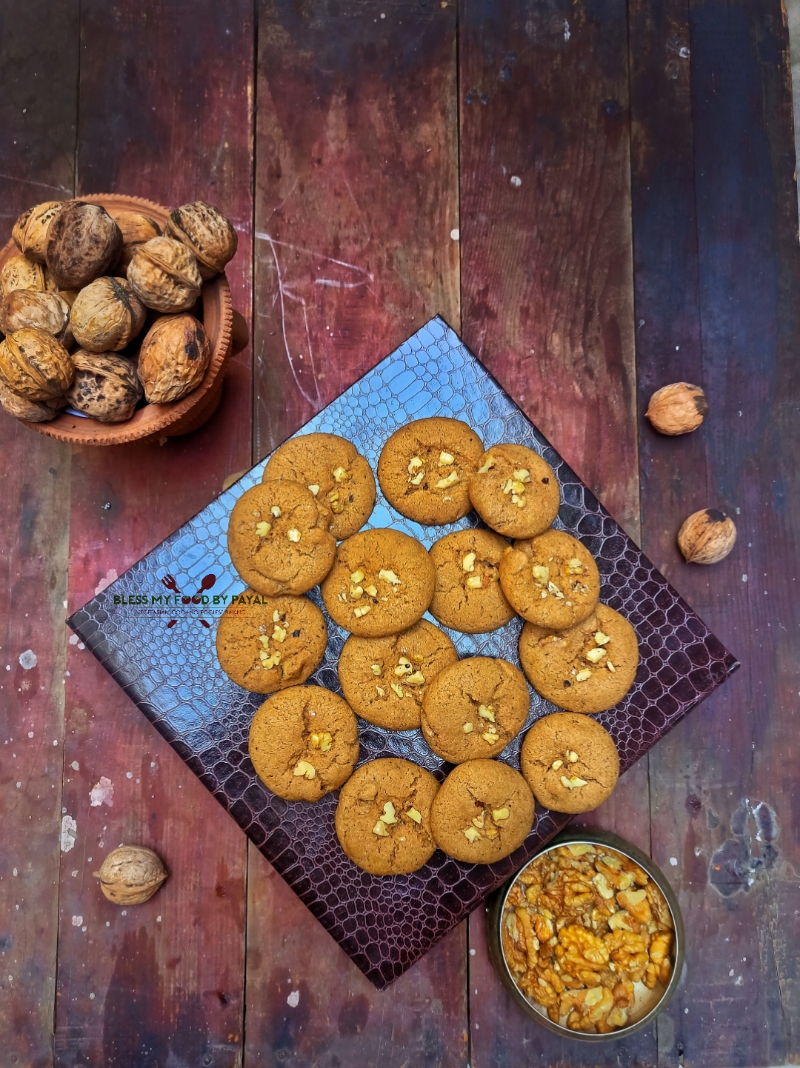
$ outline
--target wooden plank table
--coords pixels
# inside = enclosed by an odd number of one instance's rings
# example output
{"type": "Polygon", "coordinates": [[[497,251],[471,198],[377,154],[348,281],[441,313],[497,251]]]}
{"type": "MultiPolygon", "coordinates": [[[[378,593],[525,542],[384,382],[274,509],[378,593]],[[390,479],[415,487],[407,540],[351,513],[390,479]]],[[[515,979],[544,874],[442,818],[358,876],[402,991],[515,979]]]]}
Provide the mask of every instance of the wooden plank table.
{"type": "Polygon", "coordinates": [[[800,1062],[800,902],[794,731],[800,686],[800,528],[797,208],[787,25],[779,0],[464,0],[124,1],[33,0],[2,19],[0,214],[6,235],[19,211],[42,199],[116,190],[173,205],[200,196],[230,214],[241,240],[229,273],[236,306],[251,323],[252,345],[233,361],[220,411],[200,432],[159,446],[72,450],[0,417],[4,477],[0,525],[0,780],[5,818],[0,863],[0,1063],[18,1068],[230,1068],[234,1065],[520,1068],[524,1065],[774,1066],[800,1062]],[[597,1048],[559,1041],[512,1006],[487,959],[483,914],[475,913],[385,993],[374,990],[88,653],[70,641],[64,618],[217,494],[225,477],[257,460],[436,312],[441,312],[744,665],[741,671],[637,765],[586,824],[616,831],[651,852],[678,891],[689,936],[688,972],[678,995],[650,1031],[597,1048]],[[119,841],[143,841],[163,853],[173,876],[146,908],[121,911],[101,898],[91,872],[119,841]],[[703,385],[712,410],[702,429],[682,439],[658,437],[641,418],[652,390],[681,379],[703,385]],[[686,514],[709,505],[731,513],[740,533],[733,554],[711,569],[682,564],[674,534],[686,514]],[[114,782],[114,806],[90,807],[89,792],[103,774],[114,782]],[[74,848],[60,850],[62,815],[78,823],[74,848]],[[37,664],[26,671],[18,658],[30,648],[37,664]]]}

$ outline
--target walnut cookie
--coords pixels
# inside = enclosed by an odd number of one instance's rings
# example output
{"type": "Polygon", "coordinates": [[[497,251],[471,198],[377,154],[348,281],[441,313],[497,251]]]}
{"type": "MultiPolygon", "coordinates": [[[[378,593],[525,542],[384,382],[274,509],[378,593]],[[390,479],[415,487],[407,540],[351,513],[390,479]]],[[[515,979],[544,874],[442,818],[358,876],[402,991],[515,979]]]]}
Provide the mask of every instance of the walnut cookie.
{"type": "Polygon", "coordinates": [[[492,863],[506,857],[522,844],[533,826],[534,798],[524,778],[511,767],[498,761],[481,759],[459,764],[448,776],[434,799],[431,818],[433,834],[437,844],[447,854],[457,860],[474,863],[492,863]]]}
{"type": "Polygon", "coordinates": [[[469,482],[469,493],[473,506],[490,528],[508,537],[529,538],[540,534],[550,526],[558,513],[560,502],[560,490],[557,479],[552,469],[535,451],[517,444],[497,444],[488,449],[480,459],[477,472],[469,482]]]}
{"type": "Polygon", "coordinates": [[[390,504],[403,515],[421,524],[438,525],[452,522],[466,515],[471,508],[468,490],[469,481],[477,469],[484,448],[480,438],[466,423],[451,418],[433,417],[413,421],[394,432],[385,443],[378,461],[378,477],[382,490],[390,504]]]}
{"type": "Polygon", "coordinates": [[[257,592],[269,596],[305,593],[323,579],[330,569],[336,553],[336,543],[329,531],[333,516],[327,505],[314,497],[308,489],[298,483],[272,480],[251,488],[240,497],[232,510],[228,532],[228,547],[233,565],[241,577],[257,592]]]}
{"type": "Polygon", "coordinates": [[[599,723],[587,716],[571,713],[553,713],[536,721],[525,736],[520,755],[520,769],[540,804],[555,811],[573,814],[590,811],[605,801],[613,792],[619,776],[619,757],[613,738],[599,723]]]}
{"type": "Polygon", "coordinates": [[[366,638],[382,637],[405,630],[420,619],[430,604],[435,584],[435,569],[427,551],[416,539],[393,529],[372,529],[354,535],[338,545],[334,563],[321,588],[326,609],[334,621],[350,632],[366,638]]]}
{"type": "Polygon", "coordinates": [[[582,543],[564,532],[551,529],[532,539],[519,540],[504,553],[499,566],[500,583],[509,602],[524,619],[550,629],[565,629],[580,623],[592,613],[599,599],[600,577],[596,563],[582,543]]]}
{"type": "Polygon", "coordinates": [[[343,784],[350,776],[360,753],[355,715],[343,699],[325,688],[311,685],[290,687],[271,696],[257,710],[251,724],[249,736],[249,754],[257,775],[272,792],[286,800],[301,801],[315,801],[343,784]]]}
{"type": "Polygon", "coordinates": [[[459,661],[436,676],[429,685],[423,698],[421,721],[423,737],[436,754],[453,763],[495,756],[523,729],[530,707],[530,695],[523,673],[505,660],[486,657],[471,657],[459,661]]]}
{"type": "Polygon", "coordinates": [[[639,659],[637,638],[634,629],[624,617],[600,602],[591,616],[580,624],[567,630],[555,631],[526,623],[520,636],[519,655],[525,673],[534,688],[547,700],[568,711],[586,714],[601,712],[614,706],[627,694],[634,682],[639,659]]]}
{"type": "Polygon", "coordinates": [[[238,685],[251,692],[266,694],[304,682],[318,666],[324,655],[327,639],[327,628],[323,612],[307,598],[287,595],[271,598],[262,596],[250,589],[234,597],[220,618],[216,638],[217,657],[224,672],[238,685]]]}
{"type": "Polygon", "coordinates": [[[443,625],[464,633],[484,633],[498,629],[514,619],[515,613],[501,587],[499,566],[504,553],[509,547],[506,540],[492,531],[471,528],[447,534],[432,545],[429,551],[436,569],[436,586],[430,608],[431,613],[443,625]]]}
{"type": "Polygon", "coordinates": [[[458,661],[457,651],[448,636],[432,623],[423,619],[407,630],[389,637],[370,639],[352,635],[346,642],[339,657],[338,672],[345,699],[359,716],[378,726],[393,730],[419,729],[422,700],[427,687],[438,673],[458,661]]]}
{"type": "Polygon", "coordinates": [[[332,434],[314,433],[290,439],[275,451],[265,467],[263,480],[282,479],[296,481],[306,486],[315,497],[327,503],[333,513],[331,533],[337,541],[348,537],[360,530],[372,512],[376,497],[375,479],[367,461],[347,439],[332,434]]]}
{"type": "Polygon", "coordinates": [[[439,788],[438,782],[428,771],[413,763],[399,758],[387,758],[372,761],[359,768],[341,790],[335,817],[336,833],[344,852],[359,867],[374,875],[396,875],[414,872],[424,865],[435,852],[436,846],[431,830],[431,807],[439,788]]]}

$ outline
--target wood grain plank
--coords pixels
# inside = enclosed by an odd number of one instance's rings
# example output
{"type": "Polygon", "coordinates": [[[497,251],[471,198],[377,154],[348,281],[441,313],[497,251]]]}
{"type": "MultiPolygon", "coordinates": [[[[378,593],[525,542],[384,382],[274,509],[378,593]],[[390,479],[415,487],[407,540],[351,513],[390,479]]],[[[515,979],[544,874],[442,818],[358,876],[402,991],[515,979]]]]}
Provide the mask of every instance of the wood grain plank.
{"type": "Polygon", "coordinates": [[[634,167],[633,171],[637,320],[644,319],[638,354],[642,409],[651,387],[682,378],[704,385],[712,412],[699,432],[675,442],[641,431],[643,546],[743,663],[742,671],[653,750],[651,762],[654,855],[678,889],[687,929],[689,952],[686,986],[658,1022],[660,1064],[787,1064],[798,1058],[798,990],[796,957],[798,902],[796,836],[777,833],[797,816],[797,800],[789,768],[798,685],[796,650],[798,607],[797,405],[800,388],[797,354],[797,221],[788,40],[780,3],[633,5],[631,45],[633,60],[634,167]],[[682,565],[673,544],[676,530],[687,513],[711,505],[732,514],[740,531],[736,548],[726,560],[710,568],[682,565]]]}
{"type": "MultiPolygon", "coordinates": [[[[68,539],[70,455],[66,447],[34,433],[0,411],[0,452],[4,459],[2,506],[0,510],[0,731],[3,755],[0,788],[4,818],[0,868],[0,1032],[4,1041],[2,1059],[8,1066],[43,1068],[51,1064],[58,912],[57,893],[63,737],[65,611],[68,539]],[[36,665],[26,670],[18,658],[29,649],[37,656],[36,665]]],[[[71,197],[74,172],[78,50],[77,4],[69,0],[33,3],[0,11],[0,60],[5,74],[0,103],[0,243],[5,244],[17,215],[38,201],[71,197]]]]}
{"type": "MultiPolygon", "coordinates": [[[[262,456],[437,312],[459,328],[458,246],[449,233],[458,226],[455,6],[360,2],[290,4],[276,1],[260,4],[259,27],[255,291],[260,295],[254,329],[257,380],[256,449],[262,456]]],[[[249,879],[246,1064],[361,1065],[465,1065],[467,1061],[466,964],[465,925],[461,926],[388,990],[377,992],[253,849],[249,879]],[[296,990],[299,1003],[286,1000],[296,990]]]]}
{"type": "MultiPolygon", "coordinates": [[[[69,649],[65,806],[77,822],[77,843],[62,865],[56,1059],[59,1066],[144,1064],[227,1068],[241,1062],[243,1006],[246,847],[237,827],[87,651],[74,644],[69,649]],[[147,844],[161,852],[172,876],[149,903],[124,910],[105,902],[92,875],[104,855],[122,841],[147,844]],[[90,791],[103,775],[114,784],[114,807],[90,805],[90,791]]],[[[246,314],[250,307],[253,56],[253,6],[245,0],[222,6],[207,1],[111,6],[84,0],[81,6],[82,57],[80,91],[79,192],[121,191],[173,205],[201,197],[228,213],[239,233],[239,253],[228,269],[235,307],[246,314]]],[[[228,473],[247,467],[251,453],[251,391],[247,352],[235,359],[220,408],[212,421],[192,435],[152,445],[74,450],[71,511],[70,606],[74,610],[214,497],[228,473]]]]}

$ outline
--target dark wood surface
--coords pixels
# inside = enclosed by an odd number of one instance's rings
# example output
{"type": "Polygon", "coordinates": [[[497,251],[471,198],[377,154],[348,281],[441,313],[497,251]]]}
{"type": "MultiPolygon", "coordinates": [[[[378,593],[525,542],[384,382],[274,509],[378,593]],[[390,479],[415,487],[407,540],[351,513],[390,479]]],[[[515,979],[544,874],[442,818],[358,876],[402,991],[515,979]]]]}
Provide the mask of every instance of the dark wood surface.
{"type": "Polygon", "coordinates": [[[800,691],[798,497],[799,409],[797,212],[787,28],[778,0],[537,2],[525,0],[258,3],[39,1],[0,14],[4,91],[0,96],[0,212],[5,230],[30,203],[80,192],[126,192],[171,204],[202,196],[228,212],[241,236],[229,273],[236,306],[252,324],[253,345],[233,362],[218,415],[196,434],[151,446],[72,450],[0,417],[4,477],[0,525],[0,704],[4,841],[0,854],[0,1064],[68,1068],[185,1068],[259,1065],[520,1068],[524,1065],[776,1066],[800,1061],[800,1013],[795,712],[800,691]],[[598,1048],[559,1041],[517,1011],[499,986],[486,952],[483,914],[476,913],[385,993],[371,987],[86,651],[69,642],[63,618],[217,494],[225,477],[263,455],[438,310],[451,322],[655,562],[741,660],[744,668],[625,776],[612,800],[582,822],[618,832],[652,853],[678,891],[689,936],[688,974],[674,1001],[647,1033],[598,1048]],[[162,852],[173,876],[148,906],[123,913],[99,896],[92,874],[104,853],[121,842],[144,841],[162,852]],[[681,563],[674,535],[685,515],[706,505],[730,512],[740,533],[732,556],[709,569],[681,563]],[[695,435],[660,438],[641,418],[652,390],[682,378],[705,387],[712,413],[695,435]],[[90,807],[89,794],[102,775],[114,782],[114,806],[90,807]],[[74,848],[59,850],[62,815],[77,821],[74,848]],[[31,648],[38,663],[25,671],[18,656],[31,648]]]}

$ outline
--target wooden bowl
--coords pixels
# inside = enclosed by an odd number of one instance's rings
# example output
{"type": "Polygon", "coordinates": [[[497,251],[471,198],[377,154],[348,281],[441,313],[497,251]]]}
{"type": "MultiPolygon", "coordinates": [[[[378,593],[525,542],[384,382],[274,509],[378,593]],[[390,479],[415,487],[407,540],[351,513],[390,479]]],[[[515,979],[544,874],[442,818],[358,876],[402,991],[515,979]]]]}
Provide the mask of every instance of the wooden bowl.
{"type": "MultiPolygon", "coordinates": [[[[136,410],[131,419],[119,424],[103,424],[94,419],[64,413],[45,423],[24,422],[30,429],[64,442],[86,445],[116,445],[184,434],[196,429],[209,419],[220,402],[226,362],[232,350],[233,316],[229,286],[225,274],[221,273],[203,284],[201,297],[203,325],[212,347],[211,359],[201,384],[188,395],[177,401],[164,404],[148,404],[136,410]]],[[[101,205],[114,217],[122,211],[137,211],[151,218],[163,228],[169,214],[169,209],[145,199],[112,194],[79,196],[80,201],[101,205]]],[[[11,240],[0,252],[0,269],[10,256],[19,251],[11,240]]]]}

